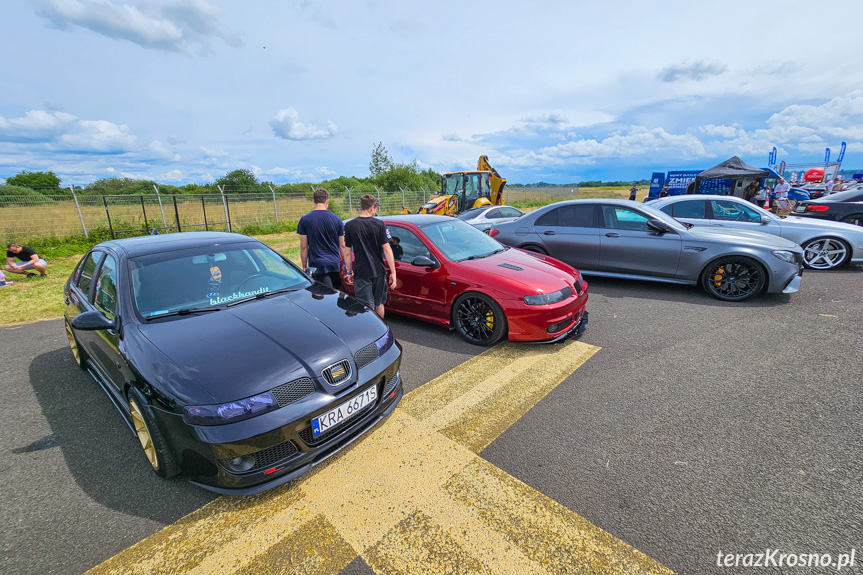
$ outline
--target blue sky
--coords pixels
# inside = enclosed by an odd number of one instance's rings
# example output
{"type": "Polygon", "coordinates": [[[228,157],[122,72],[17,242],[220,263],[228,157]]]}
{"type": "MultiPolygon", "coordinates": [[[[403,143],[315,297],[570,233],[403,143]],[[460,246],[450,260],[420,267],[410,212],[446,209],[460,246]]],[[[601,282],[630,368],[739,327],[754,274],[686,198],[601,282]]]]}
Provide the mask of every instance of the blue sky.
{"type": "Polygon", "coordinates": [[[253,170],[260,180],[282,183],[366,175],[372,149],[380,140],[396,162],[413,162],[440,172],[472,167],[481,153],[511,182],[566,183],[590,179],[623,180],[648,178],[653,170],[707,168],[733,155],[762,166],[774,145],[785,162],[818,162],[830,146],[835,160],[841,141],[849,143],[843,167],[863,167],[863,54],[858,23],[863,21],[863,2],[735,1],[716,3],[664,1],[572,2],[537,0],[533,2],[281,1],[229,2],[225,0],[21,0],[0,5],[3,88],[0,92],[0,178],[28,171],[52,170],[67,184],[85,184],[102,177],[147,178],[164,184],[205,183],[238,168],[253,170]]]}

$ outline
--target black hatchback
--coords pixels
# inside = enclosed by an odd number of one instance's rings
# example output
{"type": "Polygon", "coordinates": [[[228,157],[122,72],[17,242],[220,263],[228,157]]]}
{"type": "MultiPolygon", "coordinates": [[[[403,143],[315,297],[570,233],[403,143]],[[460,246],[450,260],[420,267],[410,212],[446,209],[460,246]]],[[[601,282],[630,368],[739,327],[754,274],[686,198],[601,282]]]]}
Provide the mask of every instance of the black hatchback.
{"type": "Polygon", "coordinates": [[[816,200],[802,201],[797,204],[793,212],[793,215],[845,222],[860,226],[863,225],[863,190],[859,189],[838,192],[816,200]]]}
{"type": "Polygon", "coordinates": [[[164,478],[183,472],[195,483],[216,492],[235,495],[257,493],[291,480],[350,444],[393,410],[403,395],[400,372],[401,348],[384,322],[355,299],[314,282],[287,259],[259,241],[243,235],[207,232],[190,232],[108,241],[94,247],[78,264],[65,286],[65,327],[75,360],[97,380],[134,433],[154,471],[164,478]]]}

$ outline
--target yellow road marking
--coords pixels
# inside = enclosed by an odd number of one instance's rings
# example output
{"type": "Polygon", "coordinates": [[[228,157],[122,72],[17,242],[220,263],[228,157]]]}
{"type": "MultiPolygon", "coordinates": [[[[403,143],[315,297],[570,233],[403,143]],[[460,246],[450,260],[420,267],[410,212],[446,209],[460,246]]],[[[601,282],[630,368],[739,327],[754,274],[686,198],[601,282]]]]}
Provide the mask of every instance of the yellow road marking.
{"type": "Polygon", "coordinates": [[[492,573],[496,574],[617,573],[671,573],[666,568],[476,455],[600,349],[577,341],[560,346],[525,346],[506,344],[497,346],[407,395],[389,419],[352,447],[297,481],[254,497],[218,499],[94,568],[90,573],[319,573],[338,573],[359,554],[378,573],[492,573]]]}

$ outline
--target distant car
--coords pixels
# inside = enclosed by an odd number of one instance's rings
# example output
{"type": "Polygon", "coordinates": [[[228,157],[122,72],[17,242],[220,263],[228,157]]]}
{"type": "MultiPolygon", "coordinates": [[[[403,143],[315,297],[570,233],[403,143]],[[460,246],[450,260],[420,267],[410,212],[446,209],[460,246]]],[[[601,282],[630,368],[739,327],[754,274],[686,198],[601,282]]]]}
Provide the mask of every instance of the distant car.
{"type": "Polygon", "coordinates": [[[554,203],[527,214],[517,221],[494,226],[489,234],[505,244],[552,256],[576,267],[585,274],[630,279],[652,280],[680,284],[700,284],[712,296],[725,301],[742,301],[763,291],[771,293],[793,293],[799,290],[802,275],[803,251],[795,243],[768,234],[709,227],[696,227],[682,223],[649,205],[625,200],[573,200],[554,203]]]}
{"type": "MultiPolygon", "coordinates": [[[[400,248],[395,261],[397,285],[389,291],[385,310],[453,329],[465,340],[474,345],[489,346],[505,338],[514,341],[551,342],[581,335],[587,327],[588,317],[585,307],[588,297],[588,287],[578,271],[565,263],[506,247],[463,221],[447,216],[416,214],[383,217],[393,240],[398,239],[400,248]]],[[[346,281],[346,290],[352,293],[352,286],[346,281]]]]}
{"type": "Polygon", "coordinates": [[[826,190],[826,184],[819,182],[810,182],[801,184],[797,187],[805,191],[809,194],[809,199],[817,199],[823,196],[826,190]]]}
{"type": "Polygon", "coordinates": [[[798,203],[794,210],[794,215],[810,218],[838,221],[852,224],[858,226],[863,226],[863,189],[854,186],[854,188],[835,193],[817,200],[805,201],[798,203]]]}
{"type": "Polygon", "coordinates": [[[697,225],[721,227],[763,232],[779,236],[800,245],[804,251],[804,266],[820,270],[832,269],[848,263],[863,263],[863,230],[846,224],[791,216],[777,216],[740,198],[728,196],[705,195],[701,196],[680,196],[664,198],[653,202],[651,206],[686,223],[697,225]]]}
{"type": "Polygon", "coordinates": [[[482,206],[484,207],[470,209],[458,215],[458,219],[466,222],[480,230],[486,232],[496,223],[501,223],[515,220],[524,215],[524,212],[509,206],[482,206]]]}
{"type": "Polygon", "coordinates": [[[314,282],[290,261],[257,240],[239,234],[188,232],[117,240],[98,244],[79,262],[65,286],[65,328],[74,357],[82,369],[87,369],[102,387],[138,439],[154,472],[166,478],[184,471],[198,485],[223,494],[240,495],[256,493],[287,482],[346,447],[392,411],[403,395],[400,369],[401,349],[387,325],[353,298],[314,282]]]}

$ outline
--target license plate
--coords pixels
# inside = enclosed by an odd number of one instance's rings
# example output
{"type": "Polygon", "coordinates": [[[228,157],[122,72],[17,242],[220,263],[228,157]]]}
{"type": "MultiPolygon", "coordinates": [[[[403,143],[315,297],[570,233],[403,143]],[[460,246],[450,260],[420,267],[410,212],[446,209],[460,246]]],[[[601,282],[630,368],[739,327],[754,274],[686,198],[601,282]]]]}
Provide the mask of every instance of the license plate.
{"type": "Polygon", "coordinates": [[[805,212],[806,209],[805,206],[798,206],[795,208],[795,212],[805,212]]]}
{"type": "Polygon", "coordinates": [[[355,396],[349,400],[339,405],[333,409],[313,419],[312,424],[313,436],[318,436],[333,427],[352,418],[365,407],[375,402],[377,398],[377,387],[373,384],[363,392],[355,396]]]}

